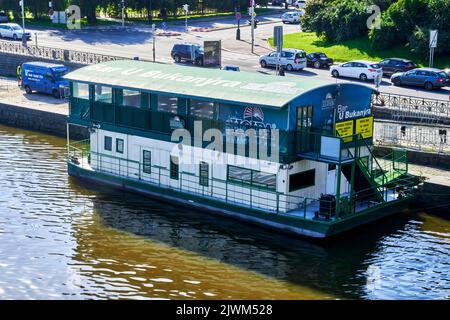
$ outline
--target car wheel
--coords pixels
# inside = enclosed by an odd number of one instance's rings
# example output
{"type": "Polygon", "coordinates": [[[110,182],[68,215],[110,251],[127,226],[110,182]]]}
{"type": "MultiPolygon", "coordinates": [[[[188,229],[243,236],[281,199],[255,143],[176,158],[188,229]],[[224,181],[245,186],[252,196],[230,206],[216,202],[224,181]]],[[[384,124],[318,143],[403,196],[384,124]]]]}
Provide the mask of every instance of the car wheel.
{"type": "Polygon", "coordinates": [[[401,86],[401,80],[397,78],[393,79],[392,78],[392,83],[396,86],[401,86]]]}
{"type": "Polygon", "coordinates": [[[60,98],[60,94],[58,90],[54,89],[53,88],[52,94],[54,98],[58,99],[60,98]]]}
{"type": "Polygon", "coordinates": [[[195,64],[198,66],[203,66],[203,59],[199,58],[197,60],[196,58],[195,64]]]}
{"type": "Polygon", "coordinates": [[[333,70],[332,72],[332,76],[336,78],[340,77],[339,76],[339,72],[337,70],[333,70]]]}
{"type": "Polygon", "coordinates": [[[394,73],[400,73],[404,71],[401,70],[395,70],[394,73]]]}
{"type": "Polygon", "coordinates": [[[367,79],[368,79],[366,74],[361,74],[359,77],[360,80],[363,81],[367,81],[367,79]]]}
{"type": "Polygon", "coordinates": [[[265,60],[261,60],[260,63],[260,64],[262,68],[266,68],[267,66],[267,62],[265,60]]]}
{"type": "Polygon", "coordinates": [[[319,63],[321,62],[318,61],[314,62],[314,68],[319,69],[320,69],[321,64],[319,63]]]}
{"type": "Polygon", "coordinates": [[[28,94],[32,94],[32,92],[31,88],[27,85],[23,88],[25,88],[25,92],[28,94]]]}
{"type": "Polygon", "coordinates": [[[424,85],[425,89],[429,91],[433,90],[433,84],[430,82],[426,82],[424,85]]]}
{"type": "Polygon", "coordinates": [[[176,55],[173,57],[175,62],[178,63],[182,62],[181,61],[181,57],[177,55],[176,55]]]}
{"type": "Polygon", "coordinates": [[[13,34],[13,38],[14,40],[18,40],[18,38],[16,34],[13,34]]]}
{"type": "Polygon", "coordinates": [[[294,69],[292,65],[291,64],[287,64],[289,65],[286,65],[286,70],[289,71],[293,71],[294,69]]]}

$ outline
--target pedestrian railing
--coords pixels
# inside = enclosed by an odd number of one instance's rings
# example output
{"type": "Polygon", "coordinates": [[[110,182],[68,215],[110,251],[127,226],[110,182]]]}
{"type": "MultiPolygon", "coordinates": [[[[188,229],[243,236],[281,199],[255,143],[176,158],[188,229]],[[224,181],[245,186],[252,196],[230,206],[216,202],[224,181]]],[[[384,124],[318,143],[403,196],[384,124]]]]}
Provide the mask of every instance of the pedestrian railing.
{"type": "Polygon", "coordinates": [[[42,46],[30,45],[23,46],[21,42],[8,41],[0,40],[0,52],[5,53],[28,56],[32,56],[37,58],[53,60],[58,60],[63,62],[67,62],[79,64],[94,64],[107,61],[128,59],[129,58],[94,53],[69,50],[42,46]]]}
{"type": "Polygon", "coordinates": [[[376,108],[385,108],[389,110],[393,120],[400,121],[411,121],[429,124],[436,124],[450,121],[450,101],[398,95],[386,93],[380,93],[372,95],[372,106],[376,108]]]}

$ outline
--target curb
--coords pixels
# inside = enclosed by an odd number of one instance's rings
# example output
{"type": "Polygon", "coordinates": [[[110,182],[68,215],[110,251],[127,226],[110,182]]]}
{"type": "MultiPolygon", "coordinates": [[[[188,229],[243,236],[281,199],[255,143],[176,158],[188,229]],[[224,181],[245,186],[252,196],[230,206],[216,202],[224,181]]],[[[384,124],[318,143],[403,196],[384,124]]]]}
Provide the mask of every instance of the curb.
{"type": "Polygon", "coordinates": [[[173,36],[180,36],[181,34],[182,33],[174,32],[160,32],[155,34],[157,35],[155,36],[168,36],[166,37],[173,36]]]}

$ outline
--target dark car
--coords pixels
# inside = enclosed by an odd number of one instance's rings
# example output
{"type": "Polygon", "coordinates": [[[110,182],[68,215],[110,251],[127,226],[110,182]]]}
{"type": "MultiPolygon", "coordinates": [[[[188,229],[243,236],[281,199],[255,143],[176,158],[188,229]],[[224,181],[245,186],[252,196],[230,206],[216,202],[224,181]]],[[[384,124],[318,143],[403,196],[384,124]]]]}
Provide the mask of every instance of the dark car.
{"type": "Polygon", "coordinates": [[[391,58],[383,60],[379,63],[382,68],[383,72],[383,75],[391,75],[395,73],[402,72],[404,72],[417,68],[416,64],[410,60],[403,59],[399,58],[391,58]]]}
{"type": "Polygon", "coordinates": [[[188,44],[175,44],[171,51],[171,55],[175,62],[179,63],[184,61],[194,63],[197,65],[202,66],[204,57],[204,51],[202,46],[198,44],[192,44],[186,43],[188,44]]]}
{"type": "Polygon", "coordinates": [[[272,6],[285,6],[285,0],[274,0],[272,1],[271,2],[272,6]]]}
{"type": "Polygon", "coordinates": [[[433,68],[418,68],[405,72],[397,73],[393,74],[391,78],[391,82],[395,85],[400,86],[406,85],[407,86],[419,86],[423,87],[427,90],[432,90],[435,88],[441,88],[445,86],[450,84],[450,80],[446,73],[442,70],[433,68]]]}
{"type": "Polygon", "coordinates": [[[9,22],[9,18],[7,14],[6,15],[5,11],[0,11],[0,23],[5,23],[9,22]]]}
{"type": "Polygon", "coordinates": [[[317,69],[322,68],[329,68],[334,62],[332,58],[327,57],[324,53],[317,52],[315,53],[311,53],[306,55],[307,61],[307,66],[309,67],[313,67],[317,69]]]}

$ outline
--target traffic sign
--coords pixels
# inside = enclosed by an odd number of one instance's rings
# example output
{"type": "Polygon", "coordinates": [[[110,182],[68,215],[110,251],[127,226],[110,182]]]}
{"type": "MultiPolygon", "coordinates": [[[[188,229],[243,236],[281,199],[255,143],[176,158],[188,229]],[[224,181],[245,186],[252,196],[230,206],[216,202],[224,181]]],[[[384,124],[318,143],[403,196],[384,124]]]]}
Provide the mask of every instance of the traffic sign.
{"type": "Polygon", "coordinates": [[[281,52],[283,43],[283,27],[281,26],[275,26],[274,29],[274,43],[277,48],[277,52],[281,52]]]}
{"type": "Polygon", "coordinates": [[[236,12],[235,17],[236,20],[240,20],[242,17],[240,12],[236,12]]]}
{"type": "Polygon", "coordinates": [[[435,48],[437,47],[438,31],[439,30],[430,30],[430,48],[435,48]]]}

